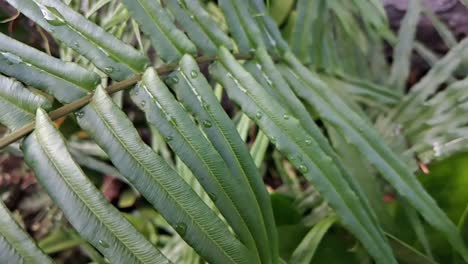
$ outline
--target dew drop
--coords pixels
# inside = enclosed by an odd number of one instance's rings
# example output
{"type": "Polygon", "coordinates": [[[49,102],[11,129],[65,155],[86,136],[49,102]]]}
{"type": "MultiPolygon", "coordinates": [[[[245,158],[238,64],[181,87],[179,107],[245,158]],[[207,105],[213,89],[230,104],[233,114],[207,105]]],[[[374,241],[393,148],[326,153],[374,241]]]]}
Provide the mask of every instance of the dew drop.
{"type": "Polygon", "coordinates": [[[179,78],[176,76],[175,76],[171,78],[171,80],[173,84],[177,84],[179,82],[179,78]]]}
{"type": "Polygon", "coordinates": [[[270,137],[270,142],[275,145],[277,141],[275,137],[271,136],[273,137],[270,137]]]}
{"type": "Polygon", "coordinates": [[[307,173],[308,172],[308,168],[304,165],[300,165],[298,168],[301,173],[307,173]]]}
{"type": "Polygon", "coordinates": [[[146,101],[141,101],[140,104],[141,107],[145,107],[146,105],[146,101]]]}
{"type": "Polygon", "coordinates": [[[53,7],[43,6],[45,5],[39,5],[39,7],[44,18],[48,23],[54,26],[60,26],[65,24],[65,19],[57,9],[53,7]]]}
{"type": "Polygon", "coordinates": [[[187,225],[183,223],[178,223],[177,225],[176,223],[175,229],[180,236],[184,236],[186,232],[187,228],[187,225]]]}
{"type": "Polygon", "coordinates": [[[191,73],[191,77],[194,79],[198,77],[198,71],[194,70],[192,70],[191,73]]]}
{"type": "Polygon", "coordinates": [[[171,136],[166,136],[165,138],[166,142],[169,142],[173,140],[173,137],[171,136]]]}
{"type": "Polygon", "coordinates": [[[313,143],[311,139],[306,139],[305,142],[306,145],[311,145],[313,143]]]}
{"type": "Polygon", "coordinates": [[[262,114],[259,110],[256,114],[256,117],[259,121],[261,119],[263,115],[262,114]]]}
{"type": "Polygon", "coordinates": [[[209,193],[209,196],[212,201],[215,202],[217,201],[217,196],[213,193],[209,193]]]}
{"type": "Polygon", "coordinates": [[[194,15],[190,15],[190,17],[192,20],[196,18],[195,17],[194,15]]]}
{"type": "Polygon", "coordinates": [[[109,74],[113,72],[114,72],[114,68],[110,66],[106,67],[105,66],[104,72],[105,70],[105,73],[109,74]]]}
{"type": "Polygon", "coordinates": [[[21,58],[18,56],[14,54],[7,52],[0,52],[1,55],[6,58],[8,62],[10,65],[22,63],[23,62],[21,58]]]}
{"type": "Polygon", "coordinates": [[[109,259],[105,258],[104,257],[104,262],[107,263],[111,263],[109,259]]]}
{"type": "Polygon", "coordinates": [[[75,48],[79,48],[80,46],[80,45],[76,40],[74,43],[73,41],[73,45],[75,48]]]}
{"type": "Polygon", "coordinates": [[[283,119],[288,120],[290,119],[290,116],[286,114],[284,114],[283,117],[283,119]]]}
{"type": "Polygon", "coordinates": [[[84,116],[84,112],[83,111],[79,111],[75,113],[77,118],[82,118],[84,116]]]}
{"type": "Polygon", "coordinates": [[[211,128],[212,126],[212,125],[211,121],[207,120],[204,120],[203,122],[203,126],[206,128],[211,128]]]}
{"type": "Polygon", "coordinates": [[[98,242],[101,247],[105,248],[109,248],[109,244],[105,241],[103,240],[99,240],[98,242]]]}

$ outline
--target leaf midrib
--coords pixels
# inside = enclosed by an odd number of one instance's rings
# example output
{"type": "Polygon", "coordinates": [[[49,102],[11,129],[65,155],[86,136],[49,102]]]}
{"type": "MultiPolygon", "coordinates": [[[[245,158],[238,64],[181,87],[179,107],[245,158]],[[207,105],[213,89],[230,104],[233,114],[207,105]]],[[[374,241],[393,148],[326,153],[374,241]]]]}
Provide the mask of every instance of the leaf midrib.
{"type": "MultiPolygon", "coordinates": [[[[301,147],[299,143],[298,145],[288,134],[288,139],[290,140],[300,149],[319,170],[322,175],[325,176],[324,179],[326,179],[331,186],[334,186],[333,182],[328,179],[329,178],[324,175],[328,175],[328,173],[324,173],[322,166],[318,166],[315,161],[309,157],[308,152],[301,147]]],[[[335,190],[336,194],[337,193],[348,209],[354,216],[355,220],[359,223],[361,227],[365,227],[361,221],[361,217],[356,217],[356,215],[352,209],[350,209],[355,207],[349,205],[346,198],[345,200],[344,198],[340,192],[335,190]]],[[[282,127],[285,128],[276,122],[275,123],[275,118],[272,118],[270,113],[266,111],[263,111],[269,116],[270,121],[274,123],[278,128],[282,127]]],[[[362,230],[365,230],[369,237],[374,237],[370,231],[366,228],[362,228],[362,230]]],[[[221,61],[223,67],[226,71],[230,72],[233,77],[236,76],[231,72],[226,69],[226,65],[224,64],[222,60],[221,61]]],[[[256,100],[251,99],[256,103],[257,107],[259,105],[257,100],[256,100]]],[[[240,80],[236,78],[238,80],[239,84],[242,84],[241,80],[240,80]]],[[[317,142],[316,142],[318,147],[319,146],[317,142]]],[[[376,239],[378,240],[376,241],[380,240],[382,239],[376,239]]],[[[290,129],[286,129],[284,130],[288,130],[290,129]]],[[[321,151],[325,153],[323,150],[321,151]]],[[[339,171],[337,167],[336,169],[339,171]]],[[[263,107],[261,108],[264,110],[263,107]]]]}
{"type": "MultiPolygon", "coordinates": [[[[134,156],[133,152],[128,151],[128,147],[115,133],[115,132],[104,117],[98,108],[92,103],[92,107],[96,112],[100,118],[103,122],[103,123],[109,130],[112,134],[127,151],[127,152],[133,159],[144,171],[146,175],[152,175],[146,167],[134,156]]],[[[174,197],[171,192],[168,192],[166,188],[161,184],[158,183],[165,191],[168,196],[178,205],[182,208],[188,217],[200,230],[205,231],[202,233],[207,239],[212,241],[212,243],[219,247],[217,249],[222,249],[217,241],[208,236],[205,229],[197,223],[184,207],[181,206],[174,197]]],[[[229,255],[223,250],[217,250],[219,251],[234,263],[237,262],[229,255]]]]}
{"type": "MultiPolygon", "coordinates": [[[[134,253],[129,247],[125,241],[119,236],[115,232],[112,227],[109,226],[107,222],[92,210],[89,204],[85,198],[84,200],[82,196],[79,191],[78,193],[66,176],[61,177],[68,186],[73,192],[81,201],[85,205],[88,210],[92,212],[95,217],[102,223],[106,226],[107,230],[111,232],[115,236],[121,244],[125,246],[126,250],[133,256],[141,261],[141,263],[147,263],[141,259],[139,255],[134,253]]],[[[35,137],[38,141],[40,149],[45,153],[47,157],[51,162],[54,167],[59,173],[59,175],[65,175],[52,157],[47,148],[42,146],[48,145],[41,138],[41,137],[36,134],[35,137]]]]}

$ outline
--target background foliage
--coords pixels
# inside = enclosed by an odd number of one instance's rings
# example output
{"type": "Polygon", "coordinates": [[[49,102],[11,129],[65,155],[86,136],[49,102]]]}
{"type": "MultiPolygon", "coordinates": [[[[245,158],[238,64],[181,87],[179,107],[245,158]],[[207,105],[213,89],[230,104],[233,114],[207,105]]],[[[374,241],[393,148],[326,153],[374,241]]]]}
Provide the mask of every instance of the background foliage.
{"type": "Polygon", "coordinates": [[[0,203],[0,260],[18,263],[106,263],[282,263],[397,263],[463,263],[468,260],[467,240],[466,147],[467,140],[465,60],[468,54],[468,41],[453,33],[422,1],[412,1],[397,33],[391,30],[383,4],[376,0],[296,0],[223,0],[217,1],[177,0],[86,0],[6,0],[0,16],[0,122],[5,126],[0,159],[0,183],[6,207],[0,203]],[[447,53],[438,53],[416,39],[418,21],[423,15],[430,19],[447,48],[447,53]],[[424,64],[424,74],[415,77],[414,68],[424,64]],[[22,143],[12,143],[26,135],[22,143]]]}

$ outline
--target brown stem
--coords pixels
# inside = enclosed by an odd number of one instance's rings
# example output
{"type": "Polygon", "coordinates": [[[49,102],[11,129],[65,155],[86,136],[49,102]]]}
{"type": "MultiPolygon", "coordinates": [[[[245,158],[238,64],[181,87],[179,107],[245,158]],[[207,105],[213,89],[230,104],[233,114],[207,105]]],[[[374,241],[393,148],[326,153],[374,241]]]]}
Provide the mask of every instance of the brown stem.
{"type": "MultiPolygon", "coordinates": [[[[87,105],[91,100],[95,92],[91,92],[91,93],[71,103],[65,105],[53,111],[49,112],[49,117],[53,121],[70,114],[87,105]]],[[[35,122],[32,122],[7,135],[0,139],[0,149],[2,149],[24,137],[34,130],[35,126],[35,122]]],[[[137,74],[126,80],[112,84],[105,89],[109,95],[122,90],[128,89],[140,81],[142,77],[142,74],[137,74]]],[[[177,69],[178,64],[167,64],[155,69],[159,75],[166,75],[177,69]]],[[[216,60],[217,56],[202,56],[195,59],[199,65],[210,63],[216,60]]],[[[252,55],[235,54],[237,60],[244,60],[253,59],[252,55]]]]}

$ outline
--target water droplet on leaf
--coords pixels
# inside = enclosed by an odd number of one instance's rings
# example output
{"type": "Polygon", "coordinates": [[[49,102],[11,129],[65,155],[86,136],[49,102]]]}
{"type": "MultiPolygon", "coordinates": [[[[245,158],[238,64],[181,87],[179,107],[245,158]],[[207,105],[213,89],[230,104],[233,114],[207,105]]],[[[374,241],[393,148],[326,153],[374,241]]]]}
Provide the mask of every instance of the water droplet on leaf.
{"type": "Polygon", "coordinates": [[[50,25],[57,26],[61,26],[65,24],[66,24],[64,17],[61,14],[56,8],[42,5],[39,5],[39,7],[44,18],[50,25]]]}
{"type": "Polygon", "coordinates": [[[273,137],[270,137],[270,141],[272,144],[276,144],[277,141],[275,137],[271,136],[273,137]]]}
{"type": "Polygon", "coordinates": [[[8,62],[10,65],[22,63],[23,62],[21,58],[18,56],[14,54],[7,52],[0,52],[1,55],[6,58],[8,62]]]}
{"type": "Polygon", "coordinates": [[[178,223],[177,225],[176,223],[175,229],[180,236],[184,236],[186,232],[187,228],[187,225],[183,223],[178,223]]]}
{"type": "Polygon", "coordinates": [[[191,73],[191,77],[195,79],[196,78],[198,77],[198,72],[196,70],[192,70],[191,73]]]}
{"type": "Polygon", "coordinates": [[[259,121],[261,119],[263,115],[262,114],[259,110],[256,114],[256,117],[259,121]]]}
{"type": "Polygon", "coordinates": [[[84,112],[83,111],[80,111],[76,112],[76,117],[78,118],[82,118],[84,116],[84,112]]]}
{"type": "Polygon", "coordinates": [[[114,68],[110,66],[106,67],[105,66],[104,72],[105,70],[105,73],[109,74],[113,72],[114,72],[114,68]]]}
{"type": "Polygon", "coordinates": [[[217,201],[217,196],[213,193],[209,193],[209,196],[212,201],[215,202],[217,201]]]}
{"type": "Polygon", "coordinates": [[[290,116],[286,114],[284,114],[283,117],[283,119],[288,120],[290,119],[290,116]]]}
{"type": "Polygon", "coordinates": [[[105,248],[109,248],[109,244],[105,241],[103,240],[99,240],[98,242],[101,247],[105,248]]]}
{"type": "Polygon", "coordinates": [[[207,120],[204,120],[203,122],[203,126],[207,128],[211,128],[212,126],[212,125],[211,121],[207,120]]]}
{"type": "Polygon", "coordinates": [[[308,172],[308,168],[304,165],[300,165],[298,168],[301,173],[307,173],[308,172]]]}

